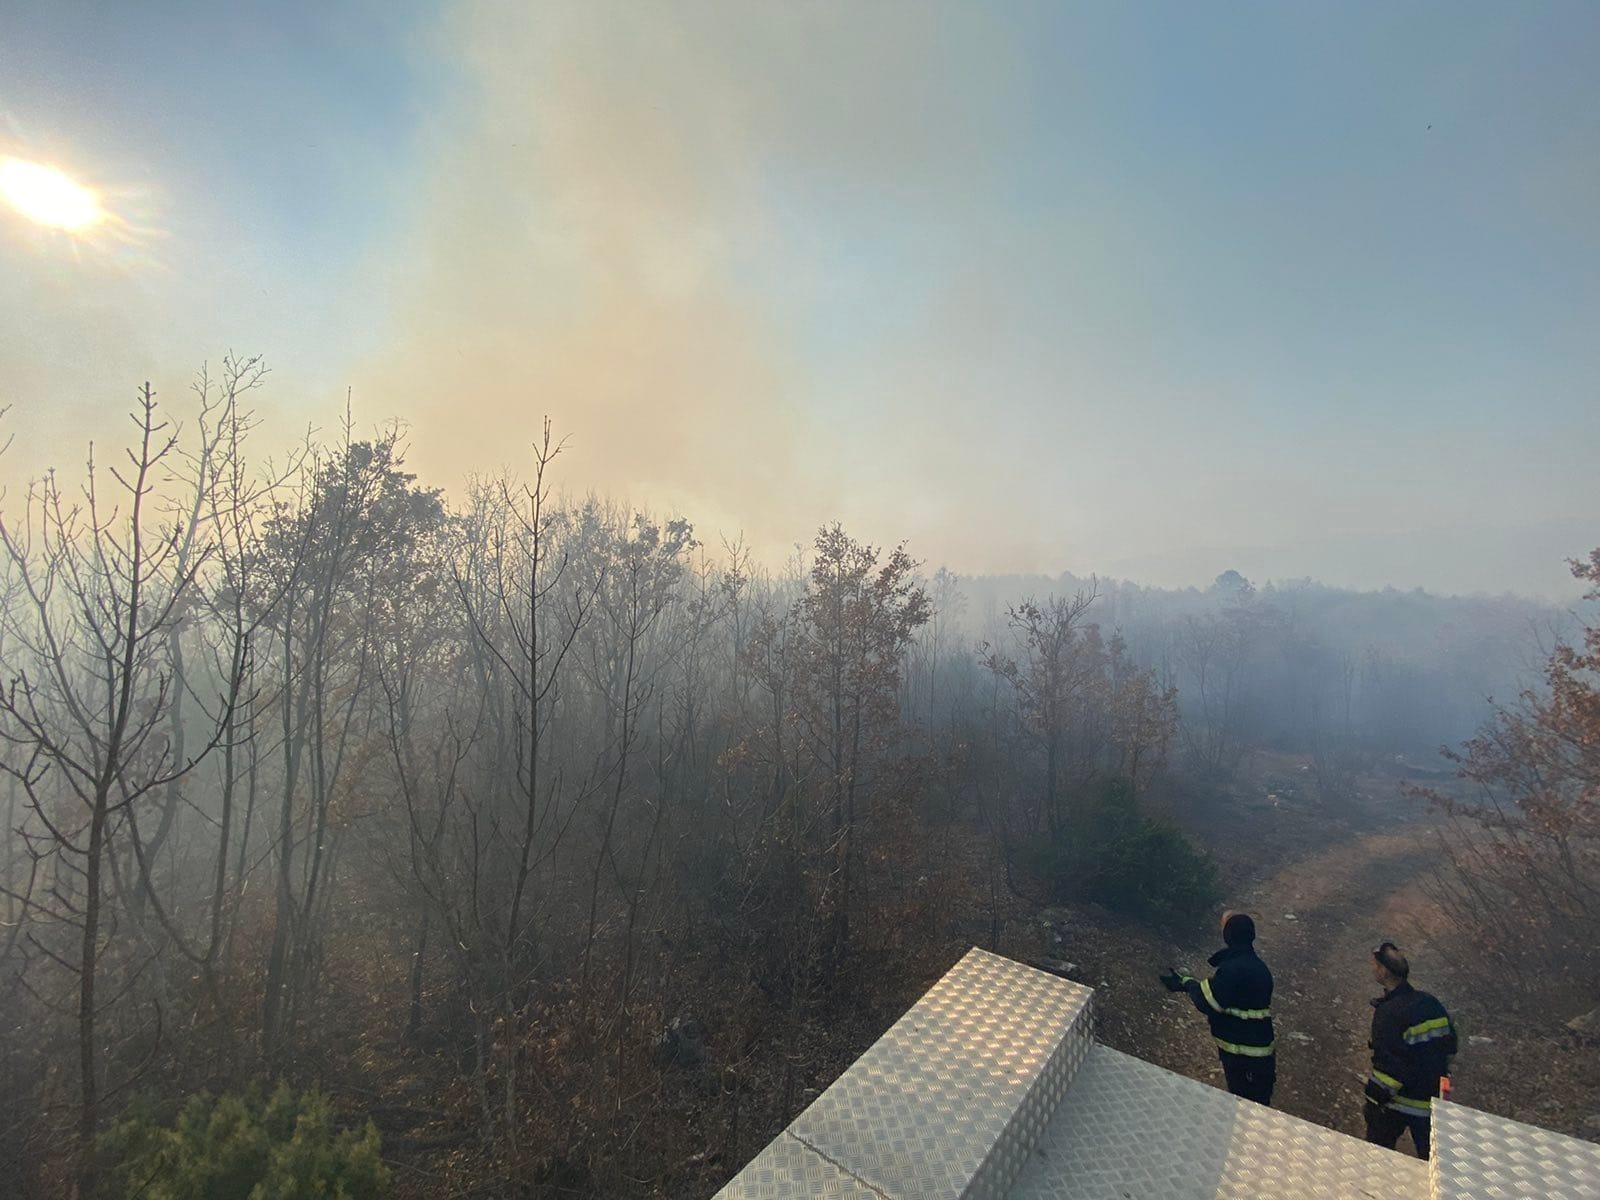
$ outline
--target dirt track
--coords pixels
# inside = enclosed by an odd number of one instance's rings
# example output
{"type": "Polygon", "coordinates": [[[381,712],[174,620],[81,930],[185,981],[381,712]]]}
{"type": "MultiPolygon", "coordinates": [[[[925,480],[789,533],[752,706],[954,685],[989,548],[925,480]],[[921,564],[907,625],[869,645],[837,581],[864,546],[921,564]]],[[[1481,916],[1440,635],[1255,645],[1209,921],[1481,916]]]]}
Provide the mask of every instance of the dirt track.
{"type": "MultiPolygon", "coordinates": [[[[1428,914],[1417,880],[1434,858],[1433,831],[1415,826],[1403,832],[1365,835],[1282,869],[1242,897],[1261,922],[1260,950],[1273,968],[1277,982],[1274,1006],[1280,1049],[1277,1107],[1298,1116],[1353,1133],[1361,1131],[1360,1094],[1368,1063],[1367,1044],[1371,1015],[1369,1000],[1377,992],[1371,976],[1370,950],[1385,938],[1411,948],[1421,946],[1428,914]]],[[[1419,957],[1418,982],[1425,983],[1425,960],[1419,957]]]]}
{"type": "MultiPolygon", "coordinates": [[[[1274,1010],[1280,1051],[1276,1107],[1321,1125],[1361,1133],[1361,1088],[1368,1063],[1369,999],[1377,992],[1370,973],[1370,950],[1382,940],[1393,940],[1409,952],[1417,985],[1437,992],[1468,1034],[1451,1073],[1457,1099],[1493,1112],[1593,1139],[1600,1137],[1600,1055],[1564,1033],[1561,1013],[1539,1024],[1511,1016],[1449,969],[1443,951],[1450,937],[1427,895],[1426,878],[1439,859],[1435,830],[1427,811],[1403,797],[1397,779],[1368,779],[1354,801],[1332,812],[1310,801],[1263,802],[1275,784],[1301,773],[1293,759],[1258,761],[1233,797],[1179,818],[1217,855],[1228,888],[1227,903],[1257,916],[1260,950],[1275,974],[1274,1010]]],[[[1101,988],[1100,1036],[1111,1045],[1220,1087],[1223,1078],[1202,1019],[1187,1002],[1167,995],[1154,978],[1169,963],[1201,973],[1221,937],[1167,943],[1125,922],[1067,932],[1055,952],[1084,964],[1082,979],[1101,988]]]]}

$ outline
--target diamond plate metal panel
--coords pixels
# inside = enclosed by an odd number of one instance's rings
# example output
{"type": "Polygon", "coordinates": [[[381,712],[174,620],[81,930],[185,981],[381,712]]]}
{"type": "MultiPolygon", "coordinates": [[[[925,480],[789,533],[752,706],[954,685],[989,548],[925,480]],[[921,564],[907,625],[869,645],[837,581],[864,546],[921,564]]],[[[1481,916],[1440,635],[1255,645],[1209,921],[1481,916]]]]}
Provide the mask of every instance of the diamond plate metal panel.
{"type": "Polygon", "coordinates": [[[772,1142],[715,1196],[714,1200],[883,1200],[881,1195],[847,1174],[785,1131],[772,1142]]]}
{"type": "Polygon", "coordinates": [[[1110,1049],[1094,1047],[1011,1193],[1013,1200],[1332,1200],[1379,1197],[1385,1200],[1424,1200],[1428,1195],[1427,1164],[1249,1102],[1110,1049]]]}
{"type": "Polygon", "coordinates": [[[1046,1124],[1092,1044],[1091,990],[974,948],[789,1127],[794,1137],[893,1200],[971,1197],[1000,1200],[1023,1165],[1032,1142],[1046,1124]]]}
{"type": "Polygon", "coordinates": [[[1442,1102],[1438,1103],[1431,1165],[1256,1105],[1093,1043],[1091,991],[978,950],[969,953],[790,1127],[718,1194],[718,1200],[1149,1200],[1376,1200],[1534,1200],[1600,1200],[1600,1146],[1442,1102]]]}
{"type": "Polygon", "coordinates": [[[1432,1200],[1503,1200],[1546,1197],[1556,1200],[1600,1200],[1600,1145],[1482,1112],[1457,1104],[1436,1100],[1433,1124],[1432,1200]]]}
{"type": "Polygon", "coordinates": [[[1060,1043],[1051,1054],[996,1144],[968,1187],[965,1195],[973,1200],[1001,1200],[1009,1194],[1011,1186],[1026,1165],[1030,1154],[1041,1138],[1093,1046],[1093,1009],[1091,1001],[1069,1025],[1060,1043]]]}

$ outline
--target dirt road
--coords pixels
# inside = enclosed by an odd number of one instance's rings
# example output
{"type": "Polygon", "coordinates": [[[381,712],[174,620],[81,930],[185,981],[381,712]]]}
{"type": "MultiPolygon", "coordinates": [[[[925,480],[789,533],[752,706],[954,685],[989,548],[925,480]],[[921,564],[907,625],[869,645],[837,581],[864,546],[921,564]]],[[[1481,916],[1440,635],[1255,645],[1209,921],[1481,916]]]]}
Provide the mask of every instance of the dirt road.
{"type": "MultiPolygon", "coordinates": [[[[1273,969],[1277,983],[1273,1006],[1280,1050],[1277,1107],[1298,1116],[1355,1134],[1361,1132],[1361,1090],[1368,1063],[1367,1043],[1371,1018],[1369,999],[1377,993],[1371,974],[1371,950],[1384,939],[1415,950],[1425,944],[1430,914],[1419,881],[1436,854],[1433,830],[1414,826],[1403,831],[1362,836],[1285,867],[1246,892],[1241,900],[1259,917],[1259,949],[1273,969]]],[[[1426,957],[1418,955],[1418,982],[1426,977],[1426,957]]]]}
{"type": "MultiPolygon", "coordinates": [[[[1452,1071],[1455,1098],[1488,1111],[1596,1140],[1600,1138],[1600,1054],[1565,1031],[1560,1013],[1544,1021],[1500,1009],[1498,1000],[1452,968],[1447,949],[1458,959],[1472,956],[1460,933],[1446,928],[1426,889],[1439,853],[1435,828],[1427,812],[1401,798],[1396,780],[1372,781],[1355,803],[1332,812],[1304,803],[1261,803],[1272,776],[1246,785],[1247,798],[1190,817],[1191,828],[1215,852],[1232,887],[1225,900],[1257,916],[1259,950],[1274,971],[1279,1070],[1275,1107],[1322,1125],[1359,1135],[1374,985],[1370,952],[1382,940],[1393,940],[1409,952],[1416,984],[1440,995],[1466,1035],[1452,1071]]],[[[1109,918],[1104,924],[1064,933],[1055,952],[1083,964],[1082,979],[1101,988],[1100,1034],[1108,1044],[1220,1087],[1223,1078],[1202,1019],[1187,1002],[1166,994],[1154,977],[1169,964],[1202,973],[1221,938],[1203,935],[1178,945],[1109,918]]],[[[1270,768],[1278,778],[1299,768],[1279,761],[1270,768]]]]}

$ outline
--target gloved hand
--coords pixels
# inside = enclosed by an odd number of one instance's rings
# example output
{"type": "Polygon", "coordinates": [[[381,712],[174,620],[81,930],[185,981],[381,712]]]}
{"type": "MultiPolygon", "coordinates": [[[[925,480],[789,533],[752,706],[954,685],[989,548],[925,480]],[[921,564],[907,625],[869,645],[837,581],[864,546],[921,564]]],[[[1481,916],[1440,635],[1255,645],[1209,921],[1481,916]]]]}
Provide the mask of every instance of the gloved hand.
{"type": "Polygon", "coordinates": [[[1395,1091],[1374,1078],[1369,1077],[1365,1085],[1364,1094],[1369,1101],[1381,1108],[1387,1105],[1395,1096],[1395,1091]]]}
{"type": "Polygon", "coordinates": [[[1168,972],[1159,976],[1159,980],[1169,992],[1182,992],[1185,987],[1184,979],[1177,969],[1169,967],[1168,972]]]}

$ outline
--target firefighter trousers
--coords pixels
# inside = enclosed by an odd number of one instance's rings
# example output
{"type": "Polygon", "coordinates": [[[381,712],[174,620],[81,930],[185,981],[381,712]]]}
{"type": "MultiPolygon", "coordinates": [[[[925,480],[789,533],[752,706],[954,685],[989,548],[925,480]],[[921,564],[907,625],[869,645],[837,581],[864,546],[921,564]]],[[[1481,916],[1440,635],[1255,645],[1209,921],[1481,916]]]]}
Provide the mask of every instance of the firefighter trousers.
{"type": "Polygon", "coordinates": [[[1431,1127],[1431,1118],[1406,1114],[1387,1108],[1383,1108],[1368,1100],[1365,1106],[1366,1141],[1395,1150],[1400,1137],[1406,1130],[1410,1130],[1418,1158],[1425,1160],[1430,1157],[1431,1127]]]}
{"type": "Polygon", "coordinates": [[[1264,1105],[1270,1106],[1275,1084],[1276,1068],[1274,1055],[1258,1058],[1218,1052],[1224,1072],[1228,1091],[1234,1095],[1264,1105]]]}

